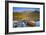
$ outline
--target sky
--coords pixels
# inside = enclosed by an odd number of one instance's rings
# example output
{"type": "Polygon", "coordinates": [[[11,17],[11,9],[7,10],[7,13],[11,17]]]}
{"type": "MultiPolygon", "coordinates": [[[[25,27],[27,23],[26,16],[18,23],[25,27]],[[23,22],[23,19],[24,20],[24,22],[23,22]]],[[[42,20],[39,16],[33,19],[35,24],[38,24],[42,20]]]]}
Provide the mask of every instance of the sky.
{"type": "Polygon", "coordinates": [[[26,10],[27,11],[28,10],[35,11],[35,10],[39,11],[39,8],[27,8],[17,7],[13,7],[13,12],[22,12],[26,10]]]}

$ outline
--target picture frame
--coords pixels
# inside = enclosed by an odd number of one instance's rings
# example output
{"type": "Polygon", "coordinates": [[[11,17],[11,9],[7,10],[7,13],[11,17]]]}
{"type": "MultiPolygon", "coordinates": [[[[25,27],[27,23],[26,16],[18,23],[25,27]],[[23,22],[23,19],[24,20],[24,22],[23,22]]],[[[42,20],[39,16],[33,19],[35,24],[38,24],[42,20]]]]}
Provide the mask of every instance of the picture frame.
{"type": "MultiPolygon", "coordinates": [[[[5,1],[5,34],[19,34],[19,33],[37,33],[37,32],[45,32],[45,3],[42,3],[42,2],[22,2],[22,1],[5,1]],[[22,8],[27,8],[28,7],[30,8],[30,5],[31,7],[34,7],[29,10],[33,9],[34,8],[35,9],[35,6],[37,8],[36,10],[38,10],[38,8],[37,7],[39,7],[40,9],[39,11],[40,11],[40,15],[41,17],[40,17],[40,22],[41,24],[40,25],[41,27],[38,28],[37,30],[37,26],[36,29],[32,27],[32,28],[30,28],[29,29],[24,27],[24,30],[23,27],[22,28],[20,27],[20,28],[17,28],[17,29],[16,28],[12,30],[9,26],[12,25],[11,23],[13,22],[11,20],[9,20],[11,18],[12,20],[11,15],[9,16],[10,13],[12,13],[12,11],[14,11],[14,8],[18,8],[19,7],[19,10],[16,10],[16,11],[19,11],[20,9],[22,9],[22,8]],[[20,4],[20,6],[17,6],[18,4],[20,4]],[[13,10],[11,8],[13,8],[13,10]],[[11,11],[11,12],[8,12],[11,11]],[[21,30],[18,30],[21,29],[21,30]],[[17,4],[17,3],[19,3],[17,4]],[[28,4],[30,4],[28,5],[28,4]],[[41,20],[41,19],[43,19],[41,20]],[[16,7],[15,6],[16,6],[16,7]],[[24,7],[23,6],[24,6],[24,7]],[[41,7],[41,8],[40,7],[41,7]],[[41,12],[42,11],[42,12],[41,12]],[[10,18],[9,17],[10,17],[10,18]],[[15,29],[16,29],[16,30],[15,29]],[[34,29],[35,29],[35,30],[34,29]],[[9,32],[10,31],[10,32],[9,32]],[[21,31],[21,32],[20,31],[21,31]]],[[[12,15],[13,17],[14,18],[14,14],[12,15]]],[[[14,20],[14,19],[13,19],[14,20]]],[[[13,27],[12,27],[13,28],[13,27]]]]}

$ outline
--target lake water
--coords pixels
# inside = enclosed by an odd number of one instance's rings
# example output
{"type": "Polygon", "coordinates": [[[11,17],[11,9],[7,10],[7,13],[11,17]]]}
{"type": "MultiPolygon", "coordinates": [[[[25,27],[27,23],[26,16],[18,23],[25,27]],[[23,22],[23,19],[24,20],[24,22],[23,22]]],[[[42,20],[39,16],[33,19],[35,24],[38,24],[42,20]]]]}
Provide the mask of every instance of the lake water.
{"type": "MultiPolygon", "coordinates": [[[[16,27],[27,27],[28,26],[26,22],[17,22],[19,23],[14,23],[13,26],[16,27]]],[[[40,21],[36,21],[35,23],[35,27],[39,27],[40,25],[40,21]]]]}

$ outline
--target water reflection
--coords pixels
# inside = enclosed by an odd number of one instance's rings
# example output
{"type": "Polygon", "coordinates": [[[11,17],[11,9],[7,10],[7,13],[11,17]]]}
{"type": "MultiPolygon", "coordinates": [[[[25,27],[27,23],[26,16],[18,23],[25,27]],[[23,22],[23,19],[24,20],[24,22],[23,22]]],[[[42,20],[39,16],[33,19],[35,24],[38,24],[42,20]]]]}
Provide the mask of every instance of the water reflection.
{"type": "Polygon", "coordinates": [[[36,21],[35,26],[40,26],[40,21],[36,21]]]}

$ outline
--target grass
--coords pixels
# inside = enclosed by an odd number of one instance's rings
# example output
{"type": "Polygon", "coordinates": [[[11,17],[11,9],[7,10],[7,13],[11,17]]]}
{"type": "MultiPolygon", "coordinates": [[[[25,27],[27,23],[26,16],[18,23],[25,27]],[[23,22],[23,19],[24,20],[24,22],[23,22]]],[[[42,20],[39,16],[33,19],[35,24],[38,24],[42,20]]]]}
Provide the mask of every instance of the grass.
{"type": "Polygon", "coordinates": [[[40,18],[39,15],[40,17],[39,13],[31,13],[33,12],[29,13],[25,14],[27,13],[14,13],[13,11],[13,20],[29,20],[30,19],[34,21],[40,18]]]}

